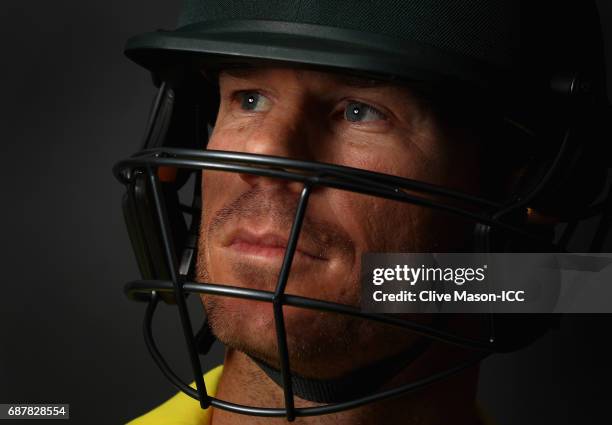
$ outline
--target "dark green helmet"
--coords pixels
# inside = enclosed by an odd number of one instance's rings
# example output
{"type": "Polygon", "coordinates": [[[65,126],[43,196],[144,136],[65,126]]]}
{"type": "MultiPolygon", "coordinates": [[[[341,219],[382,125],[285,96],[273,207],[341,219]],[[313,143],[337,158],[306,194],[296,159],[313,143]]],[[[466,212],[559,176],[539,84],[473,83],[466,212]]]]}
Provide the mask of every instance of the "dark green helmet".
{"type": "Polygon", "coordinates": [[[149,69],[156,70],[176,63],[194,62],[203,65],[231,61],[270,60],[379,74],[387,77],[440,84],[452,88],[461,85],[469,89],[485,89],[494,99],[507,94],[519,101],[526,100],[518,94],[533,96],[549,90],[552,78],[561,75],[588,74],[589,83],[598,86],[597,93],[604,93],[603,49],[596,9],[591,1],[454,0],[450,1],[409,0],[340,0],[326,1],[258,0],[242,1],[220,0],[186,0],[177,29],[172,31],[160,31],[139,36],[129,40],[126,50],[128,56],[149,69]]]}

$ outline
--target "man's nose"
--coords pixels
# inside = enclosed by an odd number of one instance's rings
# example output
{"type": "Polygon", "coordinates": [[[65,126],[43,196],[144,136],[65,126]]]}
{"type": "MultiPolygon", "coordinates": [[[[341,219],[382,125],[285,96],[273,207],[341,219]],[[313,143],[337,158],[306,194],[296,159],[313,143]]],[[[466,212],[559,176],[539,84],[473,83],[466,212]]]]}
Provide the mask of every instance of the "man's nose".
{"type": "MultiPolygon", "coordinates": [[[[244,141],[244,152],[248,153],[303,160],[314,160],[311,149],[315,128],[307,121],[299,110],[289,111],[284,110],[264,117],[258,127],[248,135],[244,141]]],[[[283,184],[291,186],[294,190],[299,190],[303,186],[301,183],[289,180],[244,173],[239,176],[246,182],[253,186],[267,184],[283,184]]]]}

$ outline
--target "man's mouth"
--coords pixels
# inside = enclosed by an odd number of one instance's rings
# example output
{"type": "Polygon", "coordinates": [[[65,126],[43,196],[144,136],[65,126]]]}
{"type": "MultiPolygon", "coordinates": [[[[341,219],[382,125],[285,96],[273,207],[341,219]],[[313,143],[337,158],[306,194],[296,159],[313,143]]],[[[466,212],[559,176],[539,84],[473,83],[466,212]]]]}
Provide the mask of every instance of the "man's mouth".
{"type": "MultiPolygon", "coordinates": [[[[227,243],[222,244],[239,253],[250,256],[271,259],[275,259],[284,257],[287,246],[287,237],[283,237],[275,233],[257,233],[243,229],[239,229],[231,234],[227,239],[227,243]]],[[[298,243],[295,253],[295,257],[319,261],[323,261],[328,260],[317,253],[316,249],[310,248],[298,243]]]]}

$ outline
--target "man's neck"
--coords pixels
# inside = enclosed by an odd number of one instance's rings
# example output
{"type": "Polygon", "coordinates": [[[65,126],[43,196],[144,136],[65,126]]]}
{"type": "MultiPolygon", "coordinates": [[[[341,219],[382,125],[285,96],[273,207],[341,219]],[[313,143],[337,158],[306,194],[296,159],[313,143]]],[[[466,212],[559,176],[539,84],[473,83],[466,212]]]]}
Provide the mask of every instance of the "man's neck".
{"type": "MultiPolygon", "coordinates": [[[[444,380],[412,393],[397,398],[369,404],[359,408],[328,415],[296,418],[295,424],[314,425],[346,425],[369,424],[386,425],[397,424],[408,425],[413,424],[428,425],[439,424],[470,425],[481,424],[475,404],[475,398],[478,368],[474,367],[444,380]]],[[[217,392],[217,398],[240,404],[261,407],[284,407],[283,390],[275,383],[245,354],[229,349],[226,353],[223,373],[217,392]]],[[[287,423],[285,418],[265,418],[235,414],[214,408],[212,416],[212,425],[243,425],[278,424],[287,423]]],[[[424,364],[431,364],[432,357],[422,359],[403,372],[385,387],[391,388],[421,377],[424,364]]],[[[310,407],[318,404],[296,398],[296,407],[310,407]]],[[[438,355],[434,351],[433,358],[438,355]]]]}

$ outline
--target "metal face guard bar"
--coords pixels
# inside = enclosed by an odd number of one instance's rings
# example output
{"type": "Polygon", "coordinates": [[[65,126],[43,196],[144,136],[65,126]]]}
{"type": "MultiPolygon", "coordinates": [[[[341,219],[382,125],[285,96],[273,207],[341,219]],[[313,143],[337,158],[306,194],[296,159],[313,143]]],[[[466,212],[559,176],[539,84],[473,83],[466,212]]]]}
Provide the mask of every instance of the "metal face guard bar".
{"type": "MultiPolygon", "coordinates": [[[[489,352],[482,352],[471,359],[423,379],[412,382],[393,389],[380,392],[351,401],[307,408],[295,408],[291,402],[291,408],[265,408],[242,405],[215,398],[205,394],[208,405],[235,413],[254,416],[271,417],[286,417],[290,421],[297,417],[329,414],[351,409],[376,401],[397,397],[409,392],[417,390],[437,381],[444,379],[476,364],[489,355],[489,352]]],[[[160,291],[172,291],[172,282],[154,282],[137,281],[129,283],[126,287],[126,292],[145,292],[152,295],[147,307],[143,327],[147,348],[164,375],[178,389],[193,399],[201,401],[199,388],[194,389],[181,380],[169,366],[157,348],[152,333],[152,322],[154,313],[159,302],[159,296],[155,290],[151,291],[152,287],[160,287],[160,291]]],[[[273,293],[269,292],[247,290],[241,294],[242,288],[227,287],[223,285],[201,284],[190,283],[184,285],[185,292],[193,292],[239,296],[242,298],[272,301],[273,293]],[[190,286],[199,286],[200,290],[191,290],[190,286]]],[[[299,301],[292,298],[301,298],[287,295],[285,304],[299,306],[299,301]]],[[[303,301],[315,301],[303,297],[303,301]]]]}
{"type": "Polygon", "coordinates": [[[120,162],[113,169],[115,176],[124,184],[129,185],[136,171],[146,173],[151,187],[167,263],[170,271],[170,281],[135,281],[125,286],[128,294],[142,293],[151,294],[145,318],[144,333],[148,349],[163,373],[180,390],[200,402],[202,408],[215,407],[237,413],[261,416],[285,416],[289,422],[297,417],[333,413],[357,407],[374,401],[395,397],[422,387],[472,366],[492,352],[497,351],[493,334],[486,342],[454,335],[432,327],[387,316],[363,313],[354,307],[285,294],[285,289],[310,193],[313,187],[322,186],[355,192],[413,204],[444,211],[542,243],[546,242],[520,228],[502,221],[506,212],[512,212],[517,205],[498,203],[426,183],[347,167],[301,161],[284,158],[231,152],[166,148],[143,150],[130,158],[120,162]],[[185,282],[178,272],[176,251],[174,247],[157,170],[161,166],[185,169],[195,172],[210,170],[245,173],[300,182],[304,184],[297,207],[275,291],[270,292],[206,283],[185,282]],[[480,350],[474,358],[421,380],[354,400],[308,408],[295,408],[283,310],[285,305],[349,315],[401,327],[449,343],[480,350]],[[285,408],[263,408],[240,405],[211,397],[206,389],[185,300],[186,293],[202,293],[270,302],[273,308],[285,404],[285,408]],[[152,320],[161,292],[173,292],[179,309],[180,318],[195,379],[195,390],[180,380],[167,364],[157,348],[152,335],[152,320]],[[432,199],[432,197],[448,199],[480,208],[481,212],[432,199]]]}

